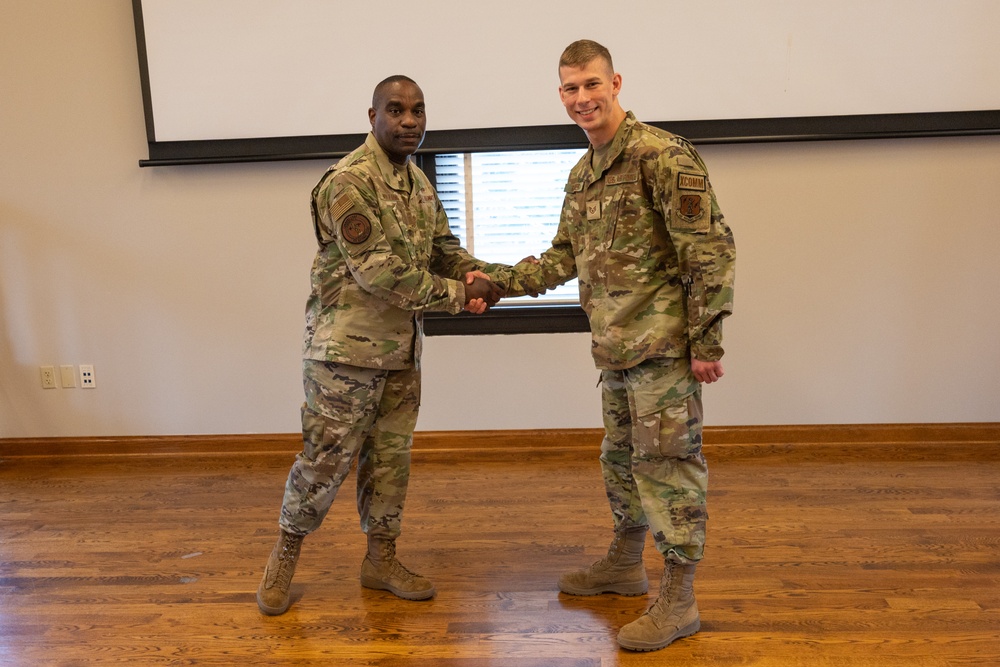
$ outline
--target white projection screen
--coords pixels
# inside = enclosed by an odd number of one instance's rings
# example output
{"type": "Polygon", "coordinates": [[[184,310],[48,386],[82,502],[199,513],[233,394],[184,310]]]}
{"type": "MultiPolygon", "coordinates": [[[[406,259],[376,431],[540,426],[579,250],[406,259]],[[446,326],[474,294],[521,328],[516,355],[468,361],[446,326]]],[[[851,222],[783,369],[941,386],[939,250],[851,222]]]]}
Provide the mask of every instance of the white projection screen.
{"type": "Polygon", "coordinates": [[[992,0],[634,0],[625,4],[593,0],[509,0],[499,3],[439,0],[403,4],[326,0],[133,0],[150,154],[141,164],[310,158],[344,154],[368,131],[367,110],[375,83],[392,74],[406,74],[422,85],[428,105],[428,135],[422,151],[542,148],[584,145],[583,134],[570,124],[557,98],[557,60],[563,48],[575,39],[590,38],[607,45],[624,80],[621,102],[640,118],[703,142],[746,141],[1000,133],[1000,3],[992,0]]]}

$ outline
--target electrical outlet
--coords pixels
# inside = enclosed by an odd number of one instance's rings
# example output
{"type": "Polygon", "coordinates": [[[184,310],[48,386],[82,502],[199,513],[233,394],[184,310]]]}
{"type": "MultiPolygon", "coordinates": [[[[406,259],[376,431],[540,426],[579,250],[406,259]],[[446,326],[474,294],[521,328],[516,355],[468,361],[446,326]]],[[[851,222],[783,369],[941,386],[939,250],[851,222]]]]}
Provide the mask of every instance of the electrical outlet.
{"type": "Polygon", "coordinates": [[[60,365],[60,376],[62,388],[76,388],[76,380],[75,369],[73,365],[60,365]]]}
{"type": "Polygon", "coordinates": [[[42,387],[46,389],[52,389],[57,387],[56,380],[55,370],[53,366],[41,366],[40,369],[42,387]]]}
{"type": "Polygon", "coordinates": [[[94,366],[81,364],[79,368],[80,369],[81,387],[85,389],[90,388],[96,388],[96,380],[94,372],[94,366]]]}

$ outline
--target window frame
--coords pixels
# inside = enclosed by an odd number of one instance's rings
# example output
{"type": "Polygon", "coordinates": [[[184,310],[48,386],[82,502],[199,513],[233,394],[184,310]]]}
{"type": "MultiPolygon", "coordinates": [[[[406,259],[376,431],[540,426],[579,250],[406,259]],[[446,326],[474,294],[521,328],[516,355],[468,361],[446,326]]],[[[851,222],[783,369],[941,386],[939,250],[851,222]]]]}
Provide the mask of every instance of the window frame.
{"type": "MultiPolygon", "coordinates": [[[[506,305],[502,303],[479,316],[466,313],[455,315],[442,312],[424,312],[424,332],[426,336],[463,335],[531,334],[544,333],[577,333],[590,331],[589,319],[580,304],[506,305]]],[[[483,152],[466,150],[448,150],[415,154],[412,158],[426,175],[437,190],[436,155],[441,154],[483,152]]],[[[575,146],[563,146],[559,148],[585,148],[589,145],[584,139],[575,146]]],[[[509,152],[523,152],[542,149],[513,149],[509,152]]]]}

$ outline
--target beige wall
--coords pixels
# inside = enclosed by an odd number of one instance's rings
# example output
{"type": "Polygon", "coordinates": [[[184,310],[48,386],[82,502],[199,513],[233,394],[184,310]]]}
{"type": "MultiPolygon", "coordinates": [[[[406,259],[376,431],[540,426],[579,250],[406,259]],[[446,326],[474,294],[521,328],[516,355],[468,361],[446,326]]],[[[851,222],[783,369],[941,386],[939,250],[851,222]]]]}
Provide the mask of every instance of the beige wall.
{"type": "MultiPolygon", "coordinates": [[[[308,192],[326,164],[311,162],[139,169],[146,150],[131,10],[129,0],[61,1],[7,6],[0,33],[0,437],[287,432],[298,429],[300,332],[313,245],[307,213],[308,192]],[[41,389],[38,366],[85,363],[96,365],[97,389],[41,389]]],[[[982,137],[704,147],[722,207],[736,233],[738,252],[736,315],[727,323],[727,378],[705,390],[710,424],[766,424],[1000,421],[999,264],[1000,137],[982,137]]],[[[420,429],[599,427],[599,399],[586,334],[428,338],[420,429]]],[[[365,109],[358,109],[359,132],[366,128],[365,109]]]]}

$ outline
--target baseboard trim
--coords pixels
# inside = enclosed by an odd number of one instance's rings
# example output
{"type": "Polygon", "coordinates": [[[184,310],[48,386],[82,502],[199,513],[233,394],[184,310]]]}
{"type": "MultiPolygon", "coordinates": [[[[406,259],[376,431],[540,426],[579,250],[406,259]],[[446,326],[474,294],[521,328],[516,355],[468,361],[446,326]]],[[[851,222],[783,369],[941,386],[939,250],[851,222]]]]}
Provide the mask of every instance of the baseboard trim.
{"type": "MultiPolygon", "coordinates": [[[[948,424],[884,424],[717,426],[705,427],[705,452],[712,459],[788,457],[793,452],[810,458],[860,449],[858,456],[872,456],[877,448],[882,455],[928,457],[947,452],[949,456],[968,455],[992,457],[1000,455],[1000,423],[952,423],[948,424]]],[[[0,438],[0,457],[141,456],[184,456],[293,455],[301,449],[301,436],[295,433],[268,434],[92,437],[54,438],[0,438]]],[[[533,429],[525,430],[452,431],[418,431],[414,437],[414,457],[428,459],[450,459],[458,453],[489,459],[520,460],[578,453],[588,457],[599,447],[604,432],[600,429],[533,429]]]]}
{"type": "Polygon", "coordinates": [[[980,423],[876,424],[777,425],[761,426],[728,426],[706,427],[704,437],[706,445],[795,444],[818,444],[823,443],[842,444],[937,443],[987,443],[1000,444],[1000,423],[984,422],[980,423]]]}

